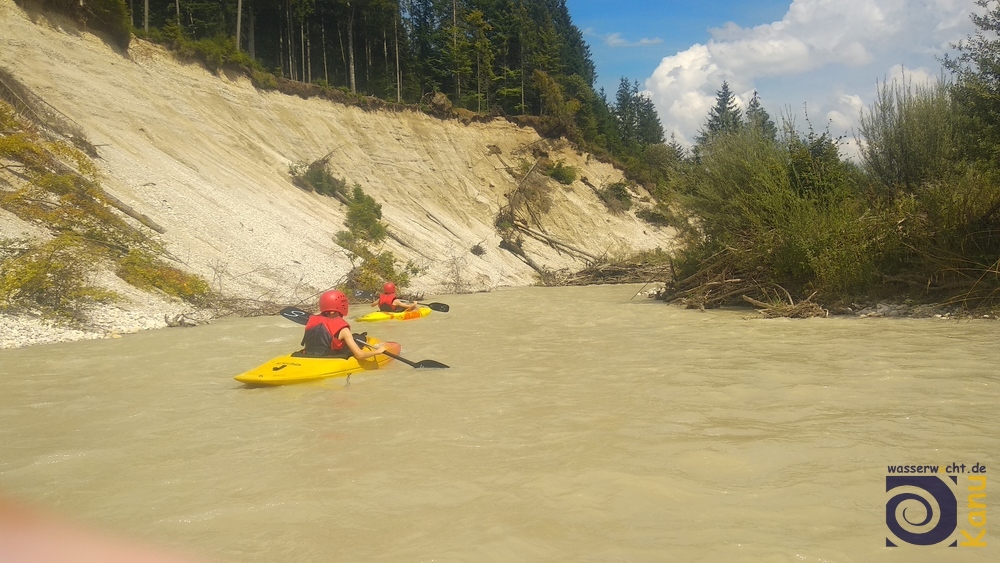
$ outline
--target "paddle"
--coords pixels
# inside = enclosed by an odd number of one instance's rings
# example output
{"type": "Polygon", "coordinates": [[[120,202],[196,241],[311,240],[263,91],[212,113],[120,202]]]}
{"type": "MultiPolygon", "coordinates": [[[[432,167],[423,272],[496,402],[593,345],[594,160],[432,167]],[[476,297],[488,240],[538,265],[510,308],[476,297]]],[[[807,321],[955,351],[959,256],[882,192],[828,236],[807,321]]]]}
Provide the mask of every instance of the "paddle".
{"type": "MultiPolygon", "coordinates": [[[[433,360],[422,360],[418,362],[414,362],[387,351],[383,350],[383,354],[407,364],[415,368],[449,368],[449,366],[440,362],[433,360]]],[[[374,348],[373,346],[365,341],[355,338],[355,342],[361,346],[365,346],[370,348],[374,348]]]]}
{"type": "MultiPolygon", "coordinates": [[[[435,302],[431,303],[421,303],[419,302],[416,304],[428,307],[434,311],[443,312],[447,313],[450,309],[450,306],[444,303],[435,302]]],[[[374,298],[375,294],[367,292],[359,291],[355,293],[355,297],[359,297],[370,300],[374,298]]],[[[404,299],[403,301],[408,301],[404,299]]]]}
{"type": "MultiPolygon", "coordinates": [[[[279,315],[300,325],[306,325],[311,314],[295,307],[287,307],[279,311],[279,315]]],[[[418,362],[414,362],[393,353],[386,351],[381,352],[390,357],[398,360],[415,368],[449,368],[448,365],[432,360],[423,360],[418,362]]],[[[360,345],[366,346],[371,348],[372,346],[366,342],[356,339],[356,342],[360,345]]]]}

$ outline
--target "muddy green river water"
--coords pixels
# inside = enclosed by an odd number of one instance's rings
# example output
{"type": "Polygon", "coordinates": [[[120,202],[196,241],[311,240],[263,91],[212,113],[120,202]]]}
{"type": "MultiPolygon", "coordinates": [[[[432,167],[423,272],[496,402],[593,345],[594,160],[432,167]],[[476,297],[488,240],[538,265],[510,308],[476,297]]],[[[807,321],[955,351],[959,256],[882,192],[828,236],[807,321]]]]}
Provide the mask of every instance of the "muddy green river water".
{"type": "Polygon", "coordinates": [[[448,370],[415,369],[394,361],[383,370],[315,383],[268,388],[246,388],[232,376],[296,348],[303,328],[279,317],[222,320],[206,326],[145,332],[113,339],[0,350],[0,493],[127,537],[221,561],[273,562],[374,561],[1000,561],[1000,461],[1000,323],[928,319],[755,319],[749,310],[692,311],[633,296],[640,286],[625,286],[501,289],[490,293],[433,297],[452,308],[416,321],[374,323],[354,328],[400,343],[408,360],[432,359],[449,364],[448,370]],[[896,465],[939,466],[929,473],[890,474],[896,465]],[[913,545],[943,535],[939,545],[913,545]],[[986,496],[967,497],[981,484],[986,496]]]}

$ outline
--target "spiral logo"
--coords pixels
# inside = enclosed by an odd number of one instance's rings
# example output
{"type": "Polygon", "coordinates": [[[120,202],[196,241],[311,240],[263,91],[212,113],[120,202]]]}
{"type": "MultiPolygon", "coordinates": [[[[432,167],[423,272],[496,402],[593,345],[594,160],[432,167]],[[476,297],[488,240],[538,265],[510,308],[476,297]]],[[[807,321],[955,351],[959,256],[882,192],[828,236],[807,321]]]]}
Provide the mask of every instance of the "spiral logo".
{"type": "MultiPolygon", "coordinates": [[[[891,532],[900,540],[909,544],[925,546],[938,544],[952,536],[957,526],[957,500],[949,485],[938,476],[886,476],[886,492],[891,495],[886,504],[886,523],[891,532]]],[[[888,539],[887,546],[895,546],[888,539]]]]}

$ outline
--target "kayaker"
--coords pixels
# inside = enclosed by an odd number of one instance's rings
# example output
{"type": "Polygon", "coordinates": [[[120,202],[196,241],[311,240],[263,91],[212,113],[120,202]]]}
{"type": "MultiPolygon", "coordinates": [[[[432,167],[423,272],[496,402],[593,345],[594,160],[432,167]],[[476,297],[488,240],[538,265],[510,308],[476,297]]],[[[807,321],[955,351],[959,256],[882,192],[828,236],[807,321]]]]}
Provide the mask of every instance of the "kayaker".
{"type": "Polygon", "coordinates": [[[385,312],[400,312],[409,311],[417,309],[418,304],[414,302],[409,302],[401,300],[396,297],[396,285],[392,282],[388,282],[384,284],[383,293],[379,295],[378,299],[369,305],[372,307],[379,307],[379,310],[385,312]]]}
{"type": "Polygon", "coordinates": [[[346,319],[350,307],[345,293],[334,290],[323,293],[319,299],[320,314],[309,317],[301,344],[304,348],[305,355],[310,356],[354,357],[359,360],[367,359],[384,352],[385,348],[381,343],[371,349],[364,349],[357,343],[346,319]]]}

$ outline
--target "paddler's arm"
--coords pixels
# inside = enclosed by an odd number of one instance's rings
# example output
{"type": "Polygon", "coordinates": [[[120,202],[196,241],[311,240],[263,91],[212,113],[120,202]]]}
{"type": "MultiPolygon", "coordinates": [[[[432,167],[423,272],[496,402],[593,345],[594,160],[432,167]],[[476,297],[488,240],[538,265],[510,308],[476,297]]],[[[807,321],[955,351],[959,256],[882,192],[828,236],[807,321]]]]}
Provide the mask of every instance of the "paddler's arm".
{"type": "Polygon", "coordinates": [[[379,344],[372,349],[364,349],[355,341],[352,333],[349,328],[343,328],[338,335],[338,336],[351,351],[356,359],[361,360],[370,358],[384,352],[385,348],[383,344],[379,344]]]}
{"type": "Polygon", "coordinates": [[[410,311],[416,309],[418,305],[416,302],[410,302],[398,299],[396,299],[393,304],[394,307],[403,307],[405,311],[410,311]]]}

